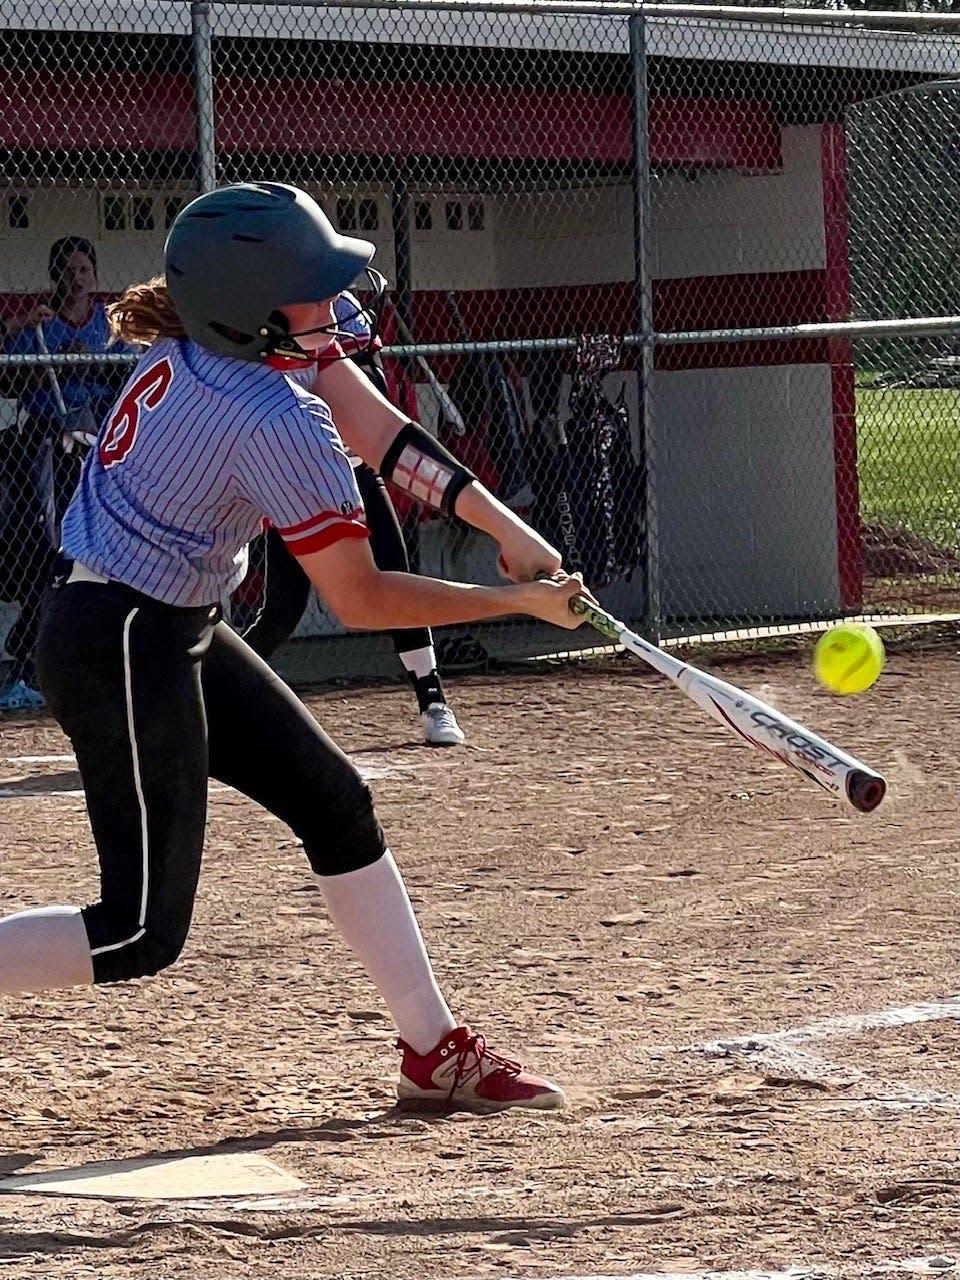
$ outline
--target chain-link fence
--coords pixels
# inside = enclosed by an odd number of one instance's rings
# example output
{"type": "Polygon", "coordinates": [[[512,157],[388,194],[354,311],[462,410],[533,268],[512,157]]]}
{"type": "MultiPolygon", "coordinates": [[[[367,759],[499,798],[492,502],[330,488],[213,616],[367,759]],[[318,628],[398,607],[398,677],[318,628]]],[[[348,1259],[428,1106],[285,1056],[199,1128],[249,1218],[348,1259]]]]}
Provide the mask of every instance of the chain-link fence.
{"type": "MultiPolygon", "coordinates": [[[[310,190],[341,229],[372,239],[394,290],[383,329],[391,394],[447,442],[501,498],[553,540],[613,609],[656,638],[853,615],[957,609],[960,170],[960,17],[831,13],[530,2],[293,5],[0,0],[0,316],[5,330],[0,358],[0,596],[17,622],[6,642],[15,680],[28,676],[34,609],[83,450],[128,371],[129,357],[109,353],[101,301],[160,270],[165,229],[197,190],[240,179],[289,180],[310,190]]],[[[423,573],[493,582],[495,553],[483,537],[394,496],[413,564],[423,573]]],[[[448,664],[556,649],[557,634],[522,621],[439,638],[448,664]]],[[[335,642],[337,670],[356,673],[373,659],[361,639],[335,642]]],[[[299,634],[336,636],[338,626],[313,603],[299,634]]],[[[236,608],[239,619],[258,606],[257,556],[236,608]]]]}

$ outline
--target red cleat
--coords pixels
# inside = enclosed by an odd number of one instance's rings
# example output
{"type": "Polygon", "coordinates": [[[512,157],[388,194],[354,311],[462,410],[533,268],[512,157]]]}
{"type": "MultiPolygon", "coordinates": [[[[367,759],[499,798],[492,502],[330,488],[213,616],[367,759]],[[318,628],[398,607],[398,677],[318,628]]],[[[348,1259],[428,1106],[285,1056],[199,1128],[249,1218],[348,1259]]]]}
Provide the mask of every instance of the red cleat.
{"type": "Polygon", "coordinates": [[[526,1070],[518,1063],[502,1057],[486,1048],[485,1038],[464,1025],[451,1032],[427,1055],[418,1055],[402,1040],[396,1042],[403,1053],[398,1091],[399,1102],[439,1108],[463,1109],[478,1112],[492,1112],[514,1107],[545,1110],[560,1109],[564,1104],[564,1093],[555,1084],[526,1070]]]}

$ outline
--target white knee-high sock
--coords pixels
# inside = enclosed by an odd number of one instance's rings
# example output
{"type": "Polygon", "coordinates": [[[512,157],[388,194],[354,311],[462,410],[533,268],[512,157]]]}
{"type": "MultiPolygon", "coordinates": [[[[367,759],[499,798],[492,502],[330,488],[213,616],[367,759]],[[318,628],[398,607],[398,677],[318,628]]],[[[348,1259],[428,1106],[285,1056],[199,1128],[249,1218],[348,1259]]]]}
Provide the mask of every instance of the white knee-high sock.
{"type": "Polygon", "coordinates": [[[396,1022],[401,1038],[419,1053],[426,1053],[458,1025],[438,987],[403,880],[389,849],[378,861],[359,870],[338,875],[316,876],[334,924],[365,968],[396,1022]]]}
{"type": "Polygon", "coordinates": [[[73,906],[57,906],[27,910],[0,920],[0,992],[7,994],[25,993],[94,983],[94,978],[90,947],[80,909],[73,906]]]}

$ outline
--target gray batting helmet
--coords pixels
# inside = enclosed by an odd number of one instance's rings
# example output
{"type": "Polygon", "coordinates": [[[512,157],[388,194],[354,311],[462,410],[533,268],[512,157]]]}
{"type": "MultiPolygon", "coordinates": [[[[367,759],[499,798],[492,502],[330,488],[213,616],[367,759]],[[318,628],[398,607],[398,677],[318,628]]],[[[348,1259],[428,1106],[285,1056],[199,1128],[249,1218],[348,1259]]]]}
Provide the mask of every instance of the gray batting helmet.
{"type": "Polygon", "coordinates": [[[212,351],[254,361],[270,353],[287,333],[282,318],[272,315],[279,308],[289,304],[320,301],[337,296],[368,265],[375,251],[371,242],[339,235],[315,200],[297,187],[276,183],[241,183],[204,194],[183,208],[173,222],[165,246],[165,268],[167,288],[188,336],[212,351]]]}

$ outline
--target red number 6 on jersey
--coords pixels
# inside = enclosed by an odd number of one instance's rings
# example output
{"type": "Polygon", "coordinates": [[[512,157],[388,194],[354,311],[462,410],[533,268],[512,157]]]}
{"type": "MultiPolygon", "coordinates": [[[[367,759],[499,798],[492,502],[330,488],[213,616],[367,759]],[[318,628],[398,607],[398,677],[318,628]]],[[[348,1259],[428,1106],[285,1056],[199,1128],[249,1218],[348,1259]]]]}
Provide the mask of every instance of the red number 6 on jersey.
{"type": "Polygon", "coordinates": [[[142,410],[156,408],[164,398],[173,380],[173,369],[169,360],[165,357],[139,375],[126,391],[115,407],[98,447],[99,460],[105,469],[123,461],[134,446],[142,410]]]}

